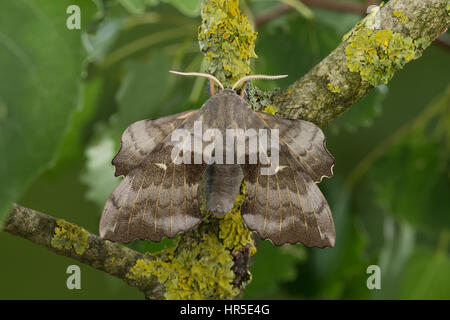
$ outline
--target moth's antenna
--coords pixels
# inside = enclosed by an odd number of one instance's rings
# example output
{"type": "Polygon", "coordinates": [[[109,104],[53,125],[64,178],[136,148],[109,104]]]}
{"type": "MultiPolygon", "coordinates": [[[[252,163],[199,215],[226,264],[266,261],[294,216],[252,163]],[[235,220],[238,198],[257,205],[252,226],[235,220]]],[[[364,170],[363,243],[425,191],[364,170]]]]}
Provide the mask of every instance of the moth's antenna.
{"type": "Polygon", "coordinates": [[[174,71],[169,71],[170,73],[187,76],[199,76],[208,78],[212,80],[218,84],[221,89],[224,89],[224,87],[220,81],[215,77],[212,75],[206,73],[190,72],[189,73],[174,71]]]}
{"type": "Polygon", "coordinates": [[[242,82],[244,82],[255,79],[279,79],[284,78],[289,76],[287,75],[277,75],[273,76],[267,75],[247,75],[249,76],[245,76],[237,81],[232,87],[232,90],[236,89],[242,82]]]}

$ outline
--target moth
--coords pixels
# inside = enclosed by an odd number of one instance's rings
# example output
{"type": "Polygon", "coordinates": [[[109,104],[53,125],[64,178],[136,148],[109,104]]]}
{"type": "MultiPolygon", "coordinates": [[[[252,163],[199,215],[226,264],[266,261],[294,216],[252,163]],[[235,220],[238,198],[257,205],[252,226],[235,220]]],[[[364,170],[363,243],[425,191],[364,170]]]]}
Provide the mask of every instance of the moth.
{"type": "Polygon", "coordinates": [[[120,149],[112,162],[116,169],[115,175],[124,177],[105,204],[100,223],[100,234],[104,239],[128,243],[135,239],[147,239],[158,242],[164,237],[175,237],[178,233],[188,231],[201,222],[201,216],[197,194],[200,182],[204,179],[205,187],[206,209],[216,216],[222,216],[231,210],[244,179],[246,187],[245,199],[241,209],[243,221],[250,230],[254,231],[263,239],[269,239],[276,245],[301,243],[308,247],[333,247],[335,242],[335,229],[329,205],[317,185],[324,177],[332,178],[335,161],[325,146],[325,137],[321,129],[312,123],[302,120],[284,119],[264,112],[254,111],[244,98],[235,91],[239,85],[255,78],[278,78],[282,76],[246,76],[235,83],[232,88],[226,88],[213,76],[208,74],[172,72],[185,75],[198,75],[210,78],[212,95],[199,110],[192,110],[169,116],[139,121],[128,127],[122,135],[120,149]],[[192,145],[200,142],[193,132],[200,122],[202,134],[212,131],[223,135],[231,129],[242,130],[255,133],[269,131],[278,133],[278,145],[260,142],[259,146],[264,145],[263,152],[250,149],[251,133],[243,138],[248,142],[239,157],[236,142],[222,145],[235,162],[217,161],[219,143],[213,145],[209,158],[205,160],[202,154],[209,145],[195,149],[192,145]],[[182,140],[187,149],[173,151],[180,145],[173,141],[174,132],[188,132],[189,139],[182,140]],[[272,167],[270,155],[278,155],[276,166],[268,173],[263,171],[272,167]],[[221,89],[216,93],[214,83],[221,89]]]}

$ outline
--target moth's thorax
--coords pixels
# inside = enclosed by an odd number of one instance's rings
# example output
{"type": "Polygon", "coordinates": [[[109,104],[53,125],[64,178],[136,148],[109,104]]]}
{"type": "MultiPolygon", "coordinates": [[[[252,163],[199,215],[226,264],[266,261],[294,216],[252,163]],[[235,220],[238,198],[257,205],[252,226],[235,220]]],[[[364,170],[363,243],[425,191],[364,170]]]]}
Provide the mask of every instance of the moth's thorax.
{"type": "Polygon", "coordinates": [[[239,107],[243,108],[246,107],[250,108],[248,102],[239,95],[233,90],[230,88],[225,88],[213,96],[208,99],[205,103],[205,105],[213,105],[220,108],[235,107],[239,107]]]}

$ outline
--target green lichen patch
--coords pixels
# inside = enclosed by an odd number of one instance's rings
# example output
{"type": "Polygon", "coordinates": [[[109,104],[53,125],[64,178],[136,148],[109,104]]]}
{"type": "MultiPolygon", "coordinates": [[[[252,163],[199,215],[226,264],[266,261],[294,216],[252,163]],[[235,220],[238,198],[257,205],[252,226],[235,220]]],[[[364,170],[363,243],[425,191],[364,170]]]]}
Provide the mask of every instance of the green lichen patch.
{"type": "Polygon", "coordinates": [[[219,237],[222,241],[223,245],[228,249],[232,251],[236,250],[240,250],[241,248],[250,245],[250,255],[253,255],[256,251],[252,238],[252,232],[247,229],[242,220],[241,211],[241,207],[244,201],[245,197],[245,183],[242,183],[240,193],[237,197],[234,205],[231,211],[219,219],[220,219],[219,224],[220,231],[219,232],[219,237]]]}
{"type": "Polygon", "coordinates": [[[399,19],[402,24],[404,24],[408,21],[408,17],[401,11],[393,11],[393,15],[399,19]]]}
{"type": "Polygon", "coordinates": [[[391,79],[396,71],[402,68],[408,62],[418,57],[427,44],[425,39],[422,38],[415,41],[411,38],[389,30],[374,30],[370,28],[360,28],[347,39],[348,44],[345,50],[349,70],[353,72],[359,72],[363,81],[366,81],[375,86],[382,84],[387,84],[391,79]]]}
{"type": "Polygon", "coordinates": [[[276,106],[272,105],[270,105],[266,107],[263,109],[263,113],[264,112],[274,115],[276,114],[277,110],[276,106]]]}
{"type": "Polygon", "coordinates": [[[262,111],[266,108],[271,106],[274,107],[273,98],[275,95],[279,93],[280,89],[275,89],[271,91],[264,91],[250,83],[248,83],[246,89],[247,96],[247,100],[249,104],[253,110],[262,111]]]}
{"type": "Polygon", "coordinates": [[[57,249],[74,250],[77,255],[82,255],[87,248],[89,248],[88,240],[89,234],[85,229],[70,223],[64,220],[57,220],[57,225],[54,230],[54,235],[51,240],[51,246],[57,249]]]}
{"type": "Polygon", "coordinates": [[[145,260],[139,259],[126,276],[137,283],[145,283],[151,276],[155,276],[165,287],[165,299],[174,300],[186,299],[190,300],[209,299],[231,299],[239,294],[239,288],[233,287],[232,282],[234,278],[234,274],[231,269],[234,263],[230,251],[225,248],[216,235],[210,233],[203,236],[202,241],[196,243],[192,243],[189,248],[185,248],[176,254],[173,250],[165,259],[157,260],[145,260]]]}
{"type": "Polygon", "coordinates": [[[341,91],[339,86],[337,85],[335,85],[331,82],[329,82],[327,86],[329,91],[335,93],[340,93],[341,91]]]}
{"type": "Polygon", "coordinates": [[[207,0],[203,7],[202,14],[202,23],[199,29],[198,37],[200,48],[209,63],[208,72],[215,75],[225,86],[230,86],[242,77],[250,73],[250,60],[257,57],[254,50],[257,33],[253,31],[252,27],[246,16],[239,11],[239,0],[207,0]]]}
{"type": "Polygon", "coordinates": [[[152,261],[148,260],[140,259],[138,259],[135,265],[131,268],[126,276],[129,279],[133,280],[136,284],[140,286],[145,285],[145,284],[149,278],[150,279],[153,273],[152,261]]]}

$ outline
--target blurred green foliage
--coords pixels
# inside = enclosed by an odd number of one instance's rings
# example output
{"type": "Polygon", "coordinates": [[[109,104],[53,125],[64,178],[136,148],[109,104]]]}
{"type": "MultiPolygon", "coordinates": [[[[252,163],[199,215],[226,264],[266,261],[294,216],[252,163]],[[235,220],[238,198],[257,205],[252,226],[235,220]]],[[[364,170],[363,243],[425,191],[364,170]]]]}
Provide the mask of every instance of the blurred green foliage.
{"type": "MultiPolygon", "coordinates": [[[[113,176],[114,170],[110,162],[118,148],[121,134],[126,127],[137,120],[171,114],[198,107],[208,98],[205,80],[170,76],[168,70],[203,71],[205,67],[196,39],[199,23],[199,0],[155,0],[77,1],[82,13],[82,30],[69,30],[65,27],[66,9],[71,1],[59,0],[0,0],[0,187],[0,220],[13,201],[82,226],[96,234],[102,206],[120,179],[113,176]]],[[[327,146],[336,159],[335,177],[319,184],[332,208],[337,233],[336,246],[332,249],[306,249],[300,245],[276,247],[267,241],[260,242],[252,265],[253,280],[243,296],[249,299],[268,298],[272,299],[329,298],[335,299],[450,298],[450,288],[448,247],[450,235],[450,127],[449,50],[432,45],[420,59],[409,64],[386,86],[379,86],[326,129],[327,146]],[[378,264],[382,271],[382,290],[367,290],[367,266],[378,264]]],[[[258,28],[257,57],[252,67],[253,73],[289,74],[289,78],[274,82],[254,82],[265,90],[286,86],[305,73],[334,49],[346,32],[361,18],[357,15],[314,9],[297,8],[258,28]]],[[[0,233],[0,298],[128,299],[143,298],[138,291],[107,275],[82,265],[82,291],[71,291],[66,288],[66,268],[74,262],[9,234],[0,233]]],[[[277,1],[241,0],[241,9],[253,19],[277,6],[277,1]]],[[[137,250],[156,251],[173,243],[169,238],[159,243],[136,241],[128,245],[137,250]]]]}

